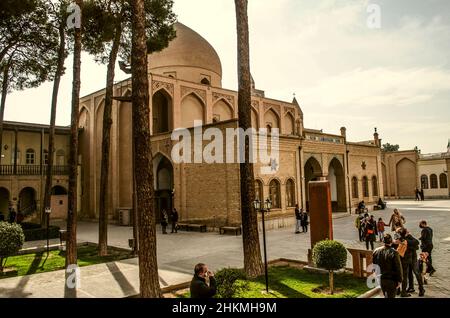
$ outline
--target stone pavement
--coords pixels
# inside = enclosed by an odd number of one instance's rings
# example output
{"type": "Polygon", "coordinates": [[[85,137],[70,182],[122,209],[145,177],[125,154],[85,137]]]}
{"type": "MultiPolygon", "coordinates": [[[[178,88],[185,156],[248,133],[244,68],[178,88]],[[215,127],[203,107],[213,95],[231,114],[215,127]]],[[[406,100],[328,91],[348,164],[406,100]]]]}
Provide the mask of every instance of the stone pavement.
{"type": "MultiPolygon", "coordinates": [[[[175,234],[163,235],[158,232],[158,263],[162,288],[190,281],[194,265],[200,262],[208,264],[211,269],[216,270],[225,267],[243,267],[242,237],[220,235],[216,233],[204,233],[182,232],[175,234]]],[[[418,222],[425,217],[435,232],[435,249],[433,260],[437,269],[435,277],[430,278],[426,297],[450,297],[450,201],[441,200],[418,203],[411,201],[389,201],[388,210],[374,212],[375,218],[382,217],[388,222],[393,208],[398,207],[405,216],[407,221],[406,225],[415,237],[420,233],[418,222]]],[[[97,265],[81,268],[81,288],[76,297],[125,297],[134,295],[139,288],[137,258],[113,263],[97,265]]],[[[0,297],[64,297],[64,271],[54,272],[0,280],[0,297]]],[[[306,261],[310,240],[307,234],[294,234],[294,227],[267,231],[268,259],[285,258],[306,261]]],[[[334,218],[334,237],[348,247],[366,248],[364,244],[359,242],[354,224],[354,215],[345,217],[341,215],[334,218]]],[[[132,228],[110,226],[108,232],[110,245],[128,249],[128,239],[132,237],[132,228]]],[[[97,242],[97,224],[83,222],[78,225],[78,238],[80,242],[97,242]]],[[[351,268],[351,258],[349,254],[347,266],[351,268]]]]}

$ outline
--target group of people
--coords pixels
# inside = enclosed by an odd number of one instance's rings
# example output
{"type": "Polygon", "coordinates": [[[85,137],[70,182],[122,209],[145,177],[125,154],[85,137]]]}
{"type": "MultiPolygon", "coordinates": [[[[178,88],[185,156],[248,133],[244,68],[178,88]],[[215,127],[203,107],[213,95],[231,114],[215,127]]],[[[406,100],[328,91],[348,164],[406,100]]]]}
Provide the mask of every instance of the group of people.
{"type": "Polygon", "coordinates": [[[424,189],[415,188],[415,200],[418,201],[425,201],[424,189]]]}
{"type": "Polygon", "coordinates": [[[432,276],[436,271],[433,266],[431,256],[433,248],[433,231],[424,220],[420,222],[421,235],[419,239],[414,238],[412,234],[405,228],[405,219],[396,208],[389,223],[383,226],[391,226],[392,234],[383,234],[383,246],[375,250],[373,254],[373,263],[379,266],[381,274],[380,280],[383,293],[386,298],[395,298],[398,294],[402,297],[410,297],[411,293],[415,292],[414,283],[414,278],[416,279],[419,287],[419,296],[423,297],[425,293],[424,285],[427,284],[426,274],[432,276]],[[416,254],[420,247],[421,253],[416,254]]]}
{"type": "Polygon", "coordinates": [[[298,204],[297,204],[295,209],[296,223],[295,233],[298,234],[303,233],[307,233],[308,231],[308,227],[309,223],[308,216],[307,212],[302,209],[299,208],[298,204]],[[302,232],[300,232],[300,227],[302,228],[302,232]]]}
{"type": "Polygon", "coordinates": [[[167,231],[167,227],[169,224],[169,217],[170,217],[170,222],[172,226],[171,231],[172,235],[174,233],[178,233],[178,226],[179,216],[178,212],[175,207],[171,212],[170,216],[169,215],[165,209],[162,210],[161,220],[162,232],[164,234],[168,234],[167,231]]]}
{"type": "Polygon", "coordinates": [[[15,208],[11,208],[10,207],[9,212],[7,219],[4,214],[0,211],[0,222],[5,222],[14,223],[16,222],[20,224],[23,220],[24,219],[23,215],[19,212],[19,214],[16,213],[14,209],[15,208]]]}

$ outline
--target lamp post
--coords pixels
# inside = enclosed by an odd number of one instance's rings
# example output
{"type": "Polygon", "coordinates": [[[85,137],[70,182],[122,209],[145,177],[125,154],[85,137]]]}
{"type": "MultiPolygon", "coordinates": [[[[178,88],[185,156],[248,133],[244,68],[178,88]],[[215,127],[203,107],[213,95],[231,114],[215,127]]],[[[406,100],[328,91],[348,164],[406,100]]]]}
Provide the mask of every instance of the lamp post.
{"type": "Polygon", "coordinates": [[[264,256],[265,270],[265,274],[266,292],[269,293],[268,280],[268,271],[267,252],[266,240],[265,225],[265,214],[266,212],[270,212],[271,206],[272,208],[272,203],[270,199],[268,199],[264,202],[262,202],[258,199],[254,201],[254,207],[257,212],[261,212],[262,214],[262,220],[263,236],[264,256]],[[260,205],[262,204],[263,206],[260,205]]]}

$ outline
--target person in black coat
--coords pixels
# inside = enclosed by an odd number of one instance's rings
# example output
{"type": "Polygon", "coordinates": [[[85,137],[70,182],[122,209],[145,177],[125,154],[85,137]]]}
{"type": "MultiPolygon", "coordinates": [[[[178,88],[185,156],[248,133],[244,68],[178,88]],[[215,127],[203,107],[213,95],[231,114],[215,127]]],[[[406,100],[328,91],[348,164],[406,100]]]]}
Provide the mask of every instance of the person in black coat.
{"type": "Polygon", "coordinates": [[[295,230],[295,234],[298,234],[302,232],[300,232],[301,220],[301,212],[297,203],[295,210],[296,224],[295,230]]]}
{"type": "Polygon", "coordinates": [[[421,243],[421,249],[424,254],[424,252],[428,253],[429,271],[431,277],[436,271],[432,265],[432,258],[431,256],[433,248],[434,248],[433,243],[433,230],[427,225],[427,221],[424,220],[420,222],[419,226],[422,230],[420,239],[421,243]]]}
{"type": "Polygon", "coordinates": [[[380,280],[382,292],[386,298],[396,298],[396,291],[397,287],[401,284],[403,277],[402,268],[399,254],[392,246],[393,240],[390,234],[386,234],[383,239],[384,246],[379,248],[374,251],[373,256],[373,263],[379,266],[381,274],[380,280]]]}
{"type": "Polygon", "coordinates": [[[175,207],[172,212],[171,217],[172,228],[171,233],[177,233],[178,222],[179,220],[179,215],[175,207]]]}
{"type": "Polygon", "coordinates": [[[408,261],[408,269],[407,267],[408,275],[408,288],[407,293],[411,293],[415,292],[414,285],[414,276],[415,276],[419,286],[419,297],[423,297],[425,293],[424,284],[423,278],[419,271],[418,264],[418,258],[417,251],[419,248],[419,241],[415,238],[405,229],[406,234],[405,235],[405,239],[407,242],[407,255],[410,257],[408,261]]]}
{"type": "Polygon", "coordinates": [[[376,240],[378,233],[377,227],[377,223],[373,215],[371,215],[369,219],[365,221],[364,230],[364,236],[366,244],[366,249],[369,250],[369,243],[372,251],[373,249],[374,251],[374,243],[376,240]]]}
{"type": "Polygon", "coordinates": [[[302,210],[300,216],[300,225],[301,223],[303,233],[307,233],[308,231],[308,224],[309,226],[308,215],[306,211],[302,210]]]}
{"type": "Polygon", "coordinates": [[[209,271],[205,264],[200,263],[195,266],[194,272],[194,276],[191,282],[190,287],[191,298],[201,298],[205,299],[207,298],[211,298],[215,296],[217,292],[217,284],[213,273],[209,271]],[[209,285],[207,282],[209,279],[209,285]]]}

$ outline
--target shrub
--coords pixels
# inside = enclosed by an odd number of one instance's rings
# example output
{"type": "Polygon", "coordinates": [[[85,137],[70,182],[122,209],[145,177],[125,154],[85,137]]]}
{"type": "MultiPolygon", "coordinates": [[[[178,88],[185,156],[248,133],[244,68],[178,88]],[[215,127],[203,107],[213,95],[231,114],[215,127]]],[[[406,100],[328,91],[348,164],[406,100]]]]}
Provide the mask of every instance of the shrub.
{"type": "MultiPolygon", "coordinates": [[[[30,228],[23,231],[25,236],[25,241],[30,241],[43,240],[47,239],[47,230],[46,228],[39,227],[37,228],[30,228]]],[[[56,226],[49,226],[49,238],[52,239],[59,238],[59,232],[60,228],[56,226]]]]}
{"type": "Polygon", "coordinates": [[[334,282],[333,275],[335,270],[339,270],[345,267],[347,262],[347,251],[343,244],[339,242],[330,240],[326,240],[317,243],[314,247],[313,251],[312,256],[314,262],[317,267],[325,269],[329,271],[330,289],[331,294],[335,293],[334,292],[334,282]]]}
{"type": "Polygon", "coordinates": [[[4,260],[8,257],[16,254],[22,247],[25,239],[23,231],[20,225],[14,223],[12,224],[5,222],[0,222],[0,272],[3,272],[3,268],[4,260]]]}
{"type": "Polygon", "coordinates": [[[216,298],[232,298],[241,291],[247,290],[248,288],[247,276],[243,270],[231,268],[221,269],[221,270],[217,272],[215,276],[217,284],[217,293],[216,298]],[[237,283],[238,280],[245,282],[241,284],[237,283]]]}

